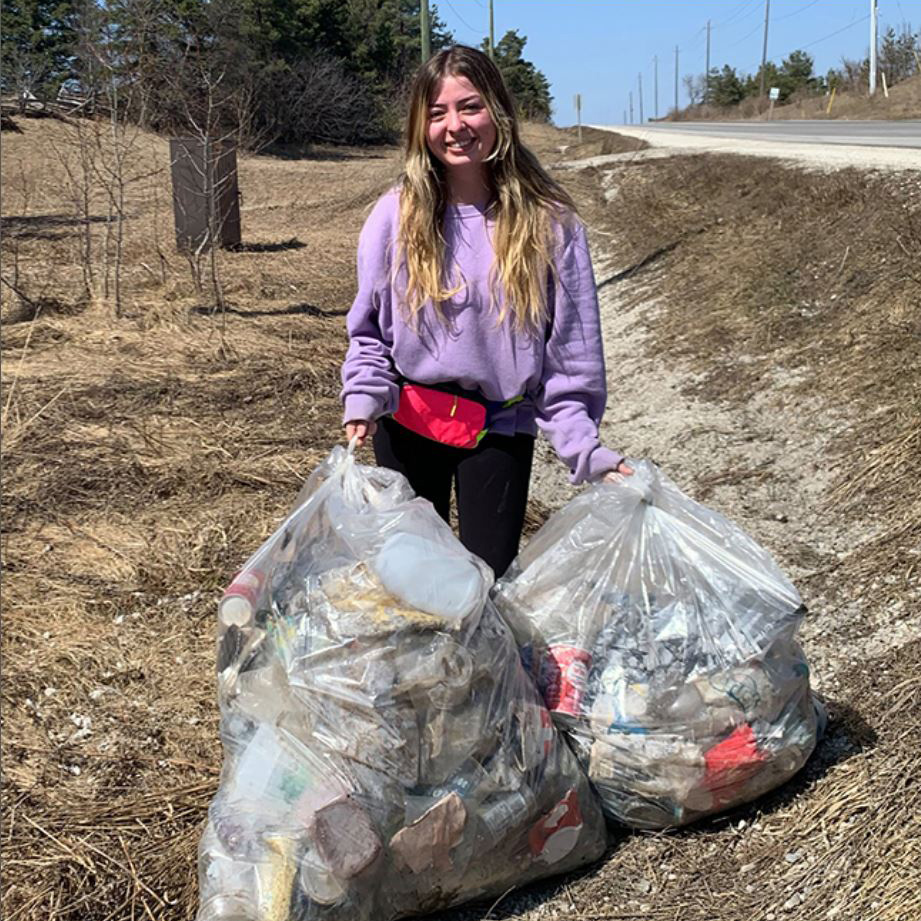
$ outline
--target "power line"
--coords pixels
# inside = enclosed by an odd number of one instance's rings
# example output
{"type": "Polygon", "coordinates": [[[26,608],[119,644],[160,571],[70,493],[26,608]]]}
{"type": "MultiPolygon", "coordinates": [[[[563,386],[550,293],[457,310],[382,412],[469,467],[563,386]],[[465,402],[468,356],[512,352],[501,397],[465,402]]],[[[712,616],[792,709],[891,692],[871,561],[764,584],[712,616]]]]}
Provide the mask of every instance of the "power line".
{"type": "Polygon", "coordinates": [[[796,10],[783,16],[777,17],[772,21],[776,23],[795,16],[817,4],[820,0],[811,0],[813,1],[796,10]]]}
{"type": "Polygon", "coordinates": [[[696,47],[700,44],[700,37],[706,30],[706,26],[702,26],[691,36],[685,39],[685,41],[681,43],[681,47],[683,47],[690,50],[696,47]]]}
{"type": "Polygon", "coordinates": [[[722,28],[729,24],[739,17],[737,16],[744,11],[750,14],[758,5],[760,0],[748,0],[739,6],[727,19],[720,23],[716,23],[712,28],[722,28]],[[750,8],[747,10],[744,8],[750,8]]]}
{"type": "Polygon", "coordinates": [[[811,47],[852,28],[854,26],[867,21],[870,17],[869,13],[864,15],[864,16],[851,22],[847,25],[825,36],[807,44],[800,46],[801,50],[811,47]]]}
{"type": "Polygon", "coordinates": [[[866,14],[861,17],[853,20],[845,26],[837,30],[811,42],[803,45],[798,46],[797,50],[804,50],[842,33],[870,19],[870,14],[866,14]]]}
{"type": "Polygon", "coordinates": [[[482,35],[483,30],[475,28],[468,23],[457,11],[449,0],[445,0],[445,2],[460,22],[472,33],[478,35],[482,35]]]}
{"type": "Polygon", "coordinates": [[[763,22],[759,22],[750,32],[735,42],[725,47],[728,50],[735,47],[743,42],[757,32],[763,28],[763,22]]]}

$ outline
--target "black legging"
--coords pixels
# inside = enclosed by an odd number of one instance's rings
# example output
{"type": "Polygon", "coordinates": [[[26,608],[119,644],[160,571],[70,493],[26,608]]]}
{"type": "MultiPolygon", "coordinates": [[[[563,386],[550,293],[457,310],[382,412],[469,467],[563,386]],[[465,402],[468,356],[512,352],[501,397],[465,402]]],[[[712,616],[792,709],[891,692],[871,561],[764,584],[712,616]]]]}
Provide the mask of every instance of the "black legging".
{"type": "Polygon", "coordinates": [[[525,516],[535,439],[532,435],[520,434],[509,436],[487,434],[475,449],[457,448],[441,444],[411,432],[389,417],[380,419],[373,443],[377,464],[404,473],[416,494],[430,501],[443,519],[449,522],[451,487],[455,485],[460,539],[466,548],[487,562],[499,578],[517,555],[525,516]]]}

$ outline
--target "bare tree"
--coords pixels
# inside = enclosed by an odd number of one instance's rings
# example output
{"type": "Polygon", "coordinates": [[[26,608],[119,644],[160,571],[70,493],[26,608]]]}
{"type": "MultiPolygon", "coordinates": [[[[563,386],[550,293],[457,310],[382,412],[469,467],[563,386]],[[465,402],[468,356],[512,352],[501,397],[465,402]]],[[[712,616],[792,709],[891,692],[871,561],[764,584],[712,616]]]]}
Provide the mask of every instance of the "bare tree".
{"type": "Polygon", "coordinates": [[[695,106],[703,103],[706,99],[706,93],[708,85],[708,78],[706,74],[692,75],[684,75],[682,82],[690,101],[690,106],[695,106]]]}

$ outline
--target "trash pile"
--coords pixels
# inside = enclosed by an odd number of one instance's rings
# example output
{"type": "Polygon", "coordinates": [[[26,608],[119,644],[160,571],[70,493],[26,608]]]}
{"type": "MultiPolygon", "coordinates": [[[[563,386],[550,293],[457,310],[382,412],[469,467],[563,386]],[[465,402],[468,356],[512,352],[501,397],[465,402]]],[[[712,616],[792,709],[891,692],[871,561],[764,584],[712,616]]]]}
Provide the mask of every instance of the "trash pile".
{"type": "Polygon", "coordinates": [[[568,871],[601,855],[605,844],[604,820],[594,793],[522,667],[512,635],[488,598],[492,571],[463,548],[427,501],[415,499],[405,479],[393,471],[359,465],[348,451],[338,447],[308,481],[292,514],[237,575],[219,606],[218,684],[225,763],[200,848],[200,921],[307,921],[314,918],[382,921],[501,893],[542,876],[568,871]]]}
{"type": "Polygon", "coordinates": [[[550,519],[533,538],[492,593],[498,607],[516,633],[525,666],[539,686],[558,726],[564,729],[602,798],[605,814],[629,826],[652,829],[680,825],[752,799],[783,782],[801,768],[814,748],[824,712],[810,693],[808,664],[794,637],[805,610],[797,593],[767,552],[729,520],[689,499],[652,464],[637,461],[634,475],[614,484],[601,484],[579,495],[550,519]]]}

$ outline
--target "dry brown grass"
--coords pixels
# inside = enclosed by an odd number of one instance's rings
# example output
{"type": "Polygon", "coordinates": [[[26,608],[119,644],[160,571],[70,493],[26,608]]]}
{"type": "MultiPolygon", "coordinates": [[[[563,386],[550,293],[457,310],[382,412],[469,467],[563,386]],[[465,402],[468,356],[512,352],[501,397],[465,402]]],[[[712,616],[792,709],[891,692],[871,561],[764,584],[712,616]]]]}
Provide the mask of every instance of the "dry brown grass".
{"type": "MultiPolygon", "coordinates": [[[[4,533],[3,732],[3,917],[9,921],[191,919],[196,904],[195,847],[220,764],[213,679],[213,613],[220,587],[288,508],[302,479],[339,436],[338,368],[345,345],[343,315],[354,291],[354,246],[366,209],[398,172],[396,151],[321,151],[307,162],[257,157],[241,161],[245,251],[220,256],[230,310],[217,315],[170,244],[171,214],[164,172],[131,189],[124,316],[115,319],[110,303],[82,300],[76,236],[53,143],[63,142],[66,125],[26,122],[23,133],[3,137],[4,278],[18,261],[16,284],[31,304],[3,290],[4,533]]],[[[917,405],[918,378],[911,337],[919,335],[917,197],[849,175],[812,176],[757,162],[696,158],[629,168],[616,207],[607,206],[592,170],[563,175],[592,226],[609,229],[625,263],[667,264],[668,321],[658,329],[659,346],[700,367],[707,396],[744,401],[768,363],[803,365],[828,399],[866,405],[866,427],[841,452],[840,502],[899,514],[868,570],[901,566],[918,531],[917,405]],[[753,357],[744,376],[730,357],[743,351],[753,357]],[[871,459],[863,472],[853,466],[853,451],[871,459]],[[696,304],[692,323],[681,304],[696,304]]],[[[766,921],[796,894],[785,918],[898,921],[921,915],[917,867],[919,792],[911,783],[921,708],[921,642],[851,670],[848,701],[834,705],[830,741],[796,781],[757,805],[674,835],[639,835],[616,841],[604,866],[487,906],[463,908],[450,917],[512,917],[543,901],[551,917],[766,921]]],[[[529,141],[547,160],[574,138],[545,126],[528,130],[529,141]]],[[[166,142],[144,136],[137,156],[165,170],[166,142]]],[[[856,562],[847,578],[863,578],[856,562]]]]}
{"type": "Polygon", "coordinates": [[[131,188],[125,267],[126,311],[116,320],[110,303],[84,301],[75,224],[69,211],[59,153],[70,140],[66,124],[26,121],[21,134],[4,136],[4,274],[28,300],[3,289],[4,551],[4,917],[17,918],[189,917],[195,912],[195,852],[203,811],[214,788],[220,758],[213,701],[212,611],[218,589],[286,511],[302,480],[338,435],[337,373],[345,341],[342,318],[354,291],[354,247],[364,213],[398,172],[396,151],[321,151],[309,162],[248,157],[240,162],[245,247],[220,258],[229,311],[218,315],[172,246],[166,141],[144,136],[136,156],[150,164],[150,179],[131,188]],[[77,731],[88,717],[91,733],[83,739],[77,731]]]}
{"type": "Polygon", "coordinates": [[[790,169],[769,160],[728,156],[676,157],[624,172],[611,221],[632,233],[619,235],[630,263],[664,269],[660,286],[674,307],[652,328],[661,349],[698,368],[700,396],[743,403],[769,384],[771,372],[781,367],[800,375],[799,391],[846,409],[860,420],[840,437],[835,457],[829,459],[841,475],[829,500],[847,513],[886,524],[876,545],[862,548],[858,568],[865,578],[893,575],[884,592],[898,593],[917,580],[915,549],[921,544],[921,361],[921,182],[916,175],[872,176],[852,170],[823,173],[790,169]]]}

